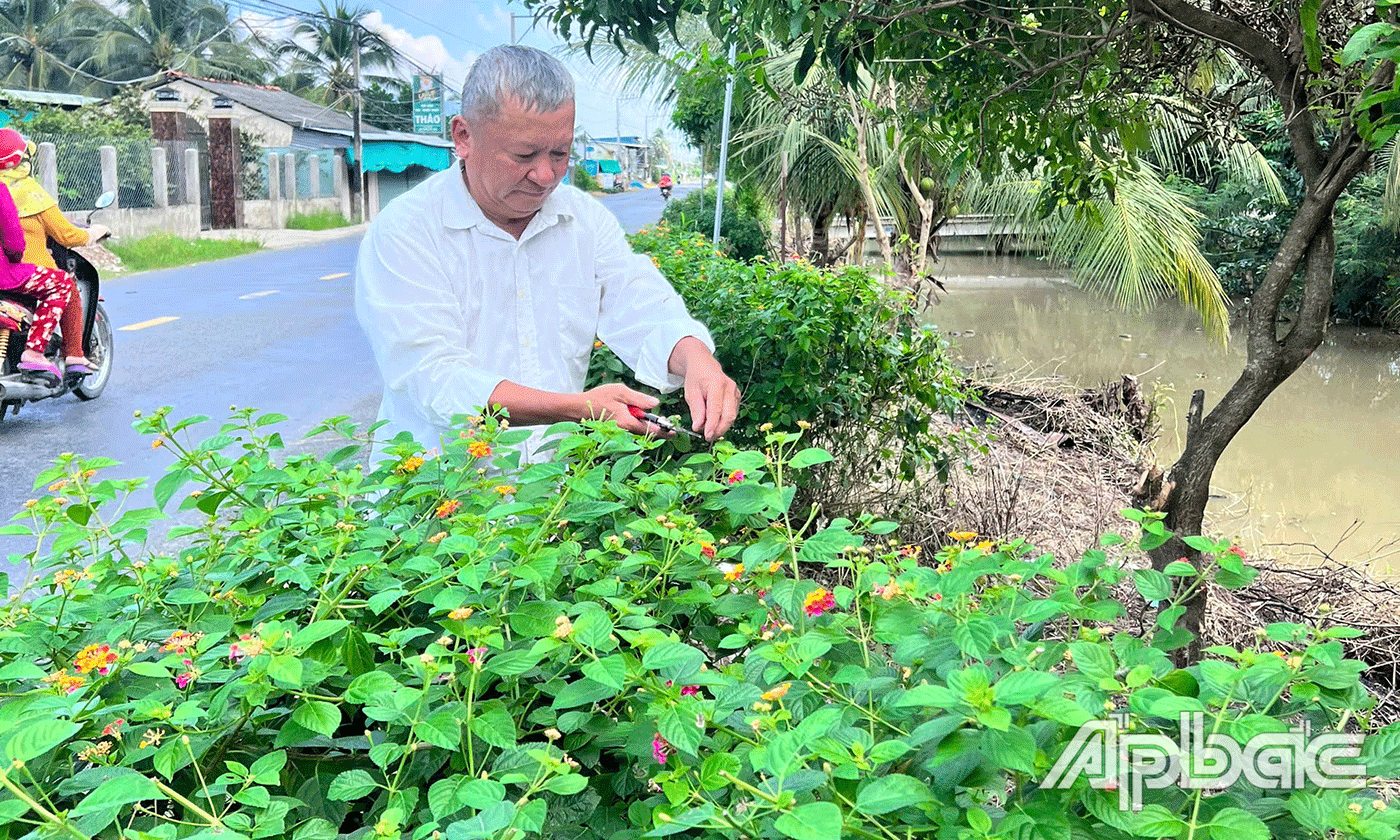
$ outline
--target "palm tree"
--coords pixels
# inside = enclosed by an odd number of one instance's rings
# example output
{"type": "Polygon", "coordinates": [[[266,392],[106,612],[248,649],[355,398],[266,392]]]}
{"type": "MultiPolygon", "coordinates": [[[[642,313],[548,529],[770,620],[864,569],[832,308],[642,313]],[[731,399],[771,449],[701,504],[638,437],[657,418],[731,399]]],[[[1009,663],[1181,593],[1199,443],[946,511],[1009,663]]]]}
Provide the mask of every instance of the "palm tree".
{"type": "Polygon", "coordinates": [[[267,64],[253,50],[251,40],[240,39],[236,20],[230,20],[228,7],[213,0],[136,0],[111,9],[98,0],[73,0],[67,10],[75,33],[73,54],[85,56],[76,69],[89,78],[106,84],[153,81],[174,70],[200,76],[259,82],[266,76],[267,64]]]}
{"type": "Polygon", "coordinates": [[[397,54],[381,33],[368,28],[361,21],[371,10],[361,6],[349,8],[340,0],[331,9],[321,0],[320,13],[305,16],[295,29],[292,36],[276,48],[277,55],[290,60],[291,72],[306,74],[318,80],[326,104],[347,103],[357,90],[354,68],[354,56],[359,52],[363,80],[389,85],[392,81],[390,77],[366,74],[377,69],[391,72],[398,64],[397,54]]]}
{"type": "Polygon", "coordinates": [[[36,90],[67,90],[73,82],[73,72],[63,59],[66,53],[69,35],[68,19],[64,12],[65,0],[12,0],[0,6],[0,82],[6,87],[36,90]]]}

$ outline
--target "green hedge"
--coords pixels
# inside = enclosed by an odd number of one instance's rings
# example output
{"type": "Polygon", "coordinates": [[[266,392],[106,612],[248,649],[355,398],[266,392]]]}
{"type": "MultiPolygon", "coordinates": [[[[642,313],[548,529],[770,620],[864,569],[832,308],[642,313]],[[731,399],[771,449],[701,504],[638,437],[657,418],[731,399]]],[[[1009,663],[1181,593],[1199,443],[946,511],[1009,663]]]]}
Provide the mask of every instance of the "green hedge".
{"type": "MultiPolygon", "coordinates": [[[[768,220],[757,203],[743,194],[727,191],[722,212],[720,233],[725,252],[736,259],[749,260],[768,254],[771,235],[768,220]]],[[[713,186],[670,201],[664,211],[662,218],[673,230],[696,233],[712,236],[717,192],[713,186]]]]}
{"type": "MultiPolygon", "coordinates": [[[[1212,648],[1210,661],[1178,671],[1167,653],[1183,642],[1170,620],[1185,593],[1160,572],[1137,572],[1142,638],[1107,625],[1125,614],[1110,586],[1124,574],[1096,551],[1062,568],[1020,545],[973,544],[973,534],[930,557],[887,541],[895,525],[866,517],[806,530],[789,520],[790,478],[830,457],[791,434],[770,433],[761,452],[723,444],[662,471],[641,457],[650,443],[608,424],[562,425],[561,460],[502,477],[486,469],[519,434],[487,418],[435,455],[406,440],[373,472],[359,468],[355,443],[331,454],[282,457],[276,416],[244,411],[200,442],[163,410],[137,423],[175,462],[153,488],[157,502],[186,511],[169,544],[150,538],[162,513],[125,504],[142,482],[105,477],[113,461],[63,456],[14,528],[35,538],[34,573],[0,611],[0,786],[0,835],[20,837],[524,840],[626,840],[673,835],[705,840],[883,838],[1390,837],[1400,819],[1370,788],[1275,790],[1239,783],[1222,792],[1173,786],[1146,790],[1143,810],[1120,810],[1119,795],[1081,778],[1063,790],[1041,784],[1082,724],[1121,712],[1126,729],[1176,743],[1179,712],[1202,711],[1212,733],[1238,739],[1307,722],[1315,734],[1340,728],[1369,702],[1334,630],[1272,624],[1259,642],[1283,650],[1212,648]]],[[[1400,725],[1370,736],[1360,756],[1372,777],[1400,772],[1400,725]]],[[[1250,574],[1225,543],[1206,542],[1210,578],[1233,587],[1250,574]]],[[[1190,585],[1196,573],[1168,569],[1190,585]]],[[[362,437],[339,419],[328,426],[362,437]]]]}
{"type": "MultiPolygon", "coordinates": [[[[957,372],[945,355],[946,343],[933,331],[919,326],[917,304],[906,294],[888,288],[866,269],[851,267],[838,270],[819,269],[801,260],[780,264],[761,261],[750,263],[715,255],[706,237],[663,223],[633,236],[633,247],[649,255],[685,300],[692,314],[712,331],[719,360],[744,393],[738,421],[727,437],[741,447],[759,446],[765,439],[763,425],[794,433],[806,423],[810,437],[835,455],[839,464],[864,463],[873,452],[875,476],[913,478],[921,467],[943,472],[971,442],[963,434],[948,434],[932,421],[937,414],[951,415],[964,400],[957,372]]],[[[589,384],[629,379],[626,367],[605,347],[593,355],[589,384]]],[[[687,411],[679,392],[667,403],[666,413],[687,411]]]]}

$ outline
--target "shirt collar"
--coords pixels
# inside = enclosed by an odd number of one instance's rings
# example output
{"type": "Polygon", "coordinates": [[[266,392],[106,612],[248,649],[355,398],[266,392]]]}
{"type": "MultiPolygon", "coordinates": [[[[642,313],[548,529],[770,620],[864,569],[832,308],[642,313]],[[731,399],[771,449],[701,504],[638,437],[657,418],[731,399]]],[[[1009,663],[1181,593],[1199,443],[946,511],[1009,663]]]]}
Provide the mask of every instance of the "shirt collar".
{"type": "MultiPolygon", "coordinates": [[[[477,227],[500,231],[498,227],[488,219],[468,190],[460,165],[451,168],[450,184],[443,210],[443,223],[447,228],[466,229],[477,227]]],[[[572,219],[574,214],[566,200],[561,194],[561,187],[556,187],[546,199],[541,208],[531,220],[526,229],[526,236],[564,220],[572,219]]]]}

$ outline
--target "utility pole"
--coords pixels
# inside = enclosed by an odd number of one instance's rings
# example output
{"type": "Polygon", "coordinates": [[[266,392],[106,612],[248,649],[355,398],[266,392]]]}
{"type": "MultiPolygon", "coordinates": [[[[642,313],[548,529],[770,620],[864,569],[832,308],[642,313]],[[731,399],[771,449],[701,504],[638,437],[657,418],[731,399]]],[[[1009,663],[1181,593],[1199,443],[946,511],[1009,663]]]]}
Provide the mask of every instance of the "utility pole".
{"type": "Polygon", "coordinates": [[[362,132],[361,53],[362,42],[360,25],[356,22],[354,29],[355,42],[353,60],[354,83],[353,114],[353,146],[358,175],[360,223],[368,222],[367,211],[367,186],[365,172],[362,132]]]}
{"type": "Polygon", "coordinates": [[[731,42],[729,52],[729,60],[731,71],[727,82],[724,102],[721,143],[716,186],[717,192],[712,242],[717,246],[720,238],[722,211],[728,154],[728,146],[733,93],[735,78],[733,71],[733,66],[736,60],[736,42],[731,42]]]}

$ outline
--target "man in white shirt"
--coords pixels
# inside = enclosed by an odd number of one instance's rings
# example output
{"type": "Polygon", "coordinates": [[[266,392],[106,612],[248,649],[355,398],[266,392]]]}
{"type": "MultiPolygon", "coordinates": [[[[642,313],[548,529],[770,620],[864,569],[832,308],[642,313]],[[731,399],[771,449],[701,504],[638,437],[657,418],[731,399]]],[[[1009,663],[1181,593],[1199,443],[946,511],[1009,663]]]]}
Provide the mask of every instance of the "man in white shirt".
{"type": "MultiPolygon", "coordinates": [[[[637,380],[666,392],[683,386],[694,429],[712,442],[727,430],[737,414],[739,390],[717,362],[708,330],[688,315],[683,302],[647,257],[632,252],[616,219],[595,199],[561,182],[568,169],[574,136],[573,81],[562,64],[546,53],[524,46],[499,46],[482,55],[472,67],[463,90],[461,115],[453,117],[450,130],[461,165],[439,173],[389,204],[372,223],[360,247],[356,275],[356,311],[385,382],[380,414],[388,437],[408,429],[423,446],[436,447],[454,415],[479,413],[483,407],[503,406],[514,425],[541,426],[562,421],[607,417],[639,435],[662,430],[629,414],[629,406],[653,409],[659,400],[616,383],[582,391],[595,334],[633,368],[637,380]]],[[[524,461],[532,460],[541,438],[536,434],[524,447],[524,461]]]]}

